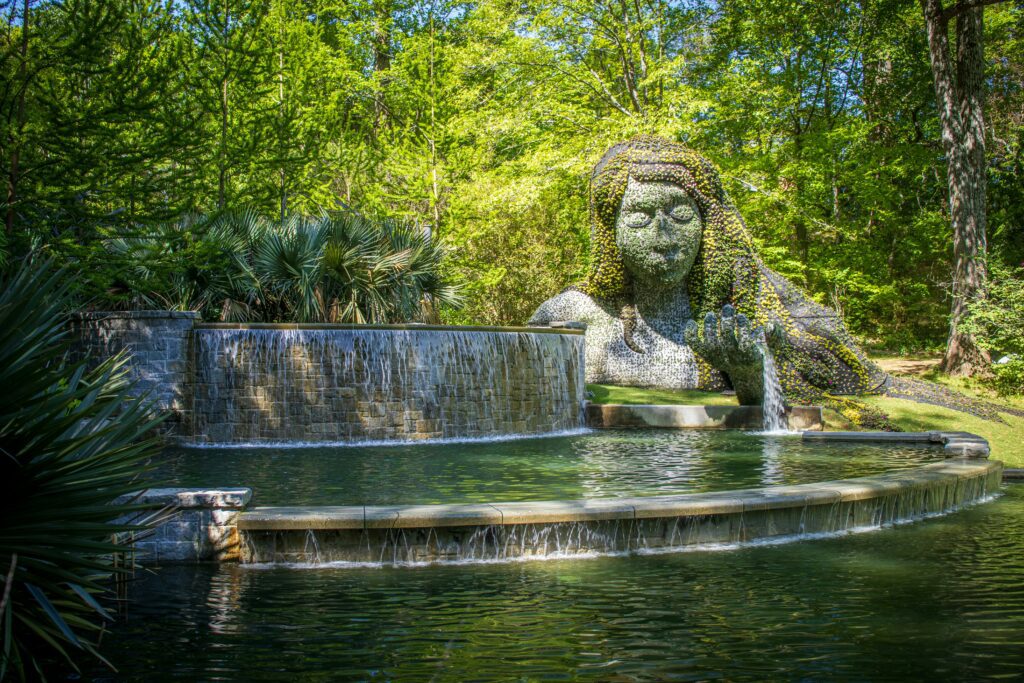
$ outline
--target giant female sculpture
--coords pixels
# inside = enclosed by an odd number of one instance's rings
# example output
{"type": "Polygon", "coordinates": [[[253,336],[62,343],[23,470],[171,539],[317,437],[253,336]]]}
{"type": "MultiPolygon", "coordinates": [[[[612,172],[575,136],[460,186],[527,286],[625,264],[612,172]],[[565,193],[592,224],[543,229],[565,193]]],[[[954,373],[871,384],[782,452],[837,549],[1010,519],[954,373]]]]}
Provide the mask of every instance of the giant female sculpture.
{"type": "Polygon", "coordinates": [[[680,144],[652,137],[640,137],[612,147],[596,166],[591,182],[592,255],[587,281],[544,302],[531,317],[531,325],[570,320],[587,323],[587,381],[651,387],[719,389],[731,382],[742,404],[762,401],[762,354],[756,343],[765,339],[773,354],[788,402],[823,403],[838,408],[858,421],[886,426],[884,416],[839,396],[879,390],[889,378],[866,360],[835,313],[820,306],[762,263],[740,215],[727,199],[717,172],[708,161],[680,144]]]}

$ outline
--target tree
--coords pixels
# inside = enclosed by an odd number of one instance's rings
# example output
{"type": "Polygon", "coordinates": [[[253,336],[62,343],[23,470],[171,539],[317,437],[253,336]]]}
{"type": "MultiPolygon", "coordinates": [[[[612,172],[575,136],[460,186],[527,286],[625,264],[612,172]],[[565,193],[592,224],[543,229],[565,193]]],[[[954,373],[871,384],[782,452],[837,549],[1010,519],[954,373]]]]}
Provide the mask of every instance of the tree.
{"type": "Polygon", "coordinates": [[[947,345],[942,367],[950,375],[971,375],[986,370],[990,362],[990,356],[963,327],[970,303],[984,296],[986,280],[986,181],[984,120],[983,113],[984,91],[983,6],[1000,0],[963,0],[946,9],[941,0],[920,0],[925,19],[943,143],[948,165],[949,208],[952,226],[954,259],[952,289],[952,307],[947,345]],[[955,18],[956,44],[955,60],[951,59],[949,41],[949,22],[955,18]]]}

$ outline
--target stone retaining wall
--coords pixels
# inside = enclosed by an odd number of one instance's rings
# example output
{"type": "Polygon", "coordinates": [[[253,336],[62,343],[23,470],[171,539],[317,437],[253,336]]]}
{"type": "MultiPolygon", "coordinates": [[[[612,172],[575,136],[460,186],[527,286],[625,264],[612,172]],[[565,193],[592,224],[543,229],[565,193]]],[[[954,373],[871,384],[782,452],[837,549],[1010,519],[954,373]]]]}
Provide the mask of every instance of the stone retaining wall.
{"type": "Polygon", "coordinates": [[[580,429],[583,425],[583,338],[581,330],[487,329],[405,326],[380,328],[339,325],[199,325],[194,332],[194,416],[187,433],[195,443],[353,442],[490,437],[501,435],[536,434],[580,429]]]}
{"type": "MultiPolygon", "coordinates": [[[[763,428],[763,414],[761,406],[725,406],[590,404],[586,408],[586,420],[589,427],[600,429],[637,428],[743,429],[758,430],[763,428]]],[[[788,429],[795,431],[823,430],[822,408],[815,406],[793,406],[784,408],[788,429]]]]}
{"type": "Polygon", "coordinates": [[[169,412],[168,431],[182,441],[199,443],[344,442],[446,438],[478,438],[575,430],[583,427],[583,329],[456,327],[421,325],[392,325],[198,324],[198,313],[162,311],[82,312],[71,319],[77,355],[101,360],[125,351],[132,355],[128,366],[138,393],[148,393],[158,408],[169,412]]]}
{"type": "Polygon", "coordinates": [[[165,425],[172,431],[185,420],[191,400],[189,359],[191,336],[194,323],[199,319],[199,314],[194,312],[160,311],[115,311],[111,312],[80,312],[71,317],[71,336],[76,341],[75,350],[78,357],[88,356],[98,362],[122,352],[131,353],[128,371],[135,381],[134,390],[138,395],[147,394],[155,403],[158,409],[171,413],[165,425]]]}
{"type": "Polygon", "coordinates": [[[208,489],[161,488],[145,490],[134,502],[172,509],[176,512],[169,520],[158,526],[153,534],[135,542],[138,560],[143,563],[216,561],[223,562],[237,561],[241,558],[237,521],[239,514],[251,500],[252,492],[249,488],[208,489]]]}

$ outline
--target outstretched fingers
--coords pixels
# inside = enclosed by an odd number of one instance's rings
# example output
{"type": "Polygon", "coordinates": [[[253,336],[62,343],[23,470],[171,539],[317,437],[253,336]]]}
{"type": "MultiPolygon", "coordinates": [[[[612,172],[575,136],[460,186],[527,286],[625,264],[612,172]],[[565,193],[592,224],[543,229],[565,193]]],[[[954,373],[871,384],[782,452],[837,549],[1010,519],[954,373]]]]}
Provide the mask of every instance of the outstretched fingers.
{"type": "Polygon", "coordinates": [[[703,346],[707,348],[715,348],[719,346],[719,327],[717,318],[714,313],[708,312],[705,317],[703,329],[704,333],[703,338],[703,346]]]}

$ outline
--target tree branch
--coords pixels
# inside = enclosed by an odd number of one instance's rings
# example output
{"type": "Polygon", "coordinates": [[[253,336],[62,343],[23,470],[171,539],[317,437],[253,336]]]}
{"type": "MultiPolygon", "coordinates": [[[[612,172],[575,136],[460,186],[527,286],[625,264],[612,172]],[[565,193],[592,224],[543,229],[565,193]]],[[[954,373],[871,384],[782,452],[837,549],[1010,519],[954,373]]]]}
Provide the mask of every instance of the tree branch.
{"type": "Polygon", "coordinates": [[[946,22],[970,10],[1007,1],[1005,0],[961,0],[961,1],[947,8],[943,9],[939,17],[941,21],[946,22]]]}

